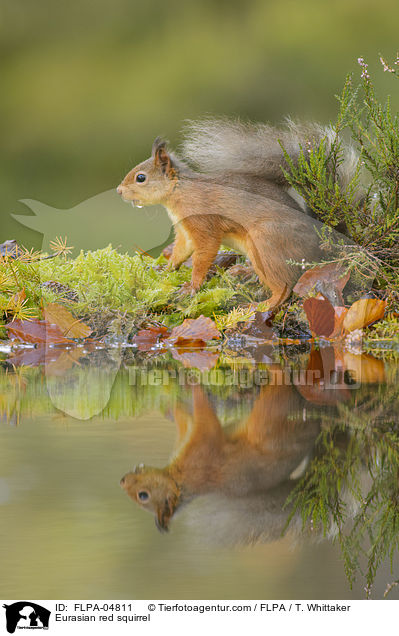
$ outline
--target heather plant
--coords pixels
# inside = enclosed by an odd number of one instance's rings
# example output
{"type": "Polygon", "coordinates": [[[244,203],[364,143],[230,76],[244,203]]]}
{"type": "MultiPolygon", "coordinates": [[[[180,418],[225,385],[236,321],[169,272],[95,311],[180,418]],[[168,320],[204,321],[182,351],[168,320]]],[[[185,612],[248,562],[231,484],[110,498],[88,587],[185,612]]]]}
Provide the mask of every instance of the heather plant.
{"type": "Polygon", "coordinates": [[[287,526],[298,512],[301,516],[304,527],[310,527],[311,532],[319,532],[334,538],[340,545],[345,571],[351,587],[359,575],[363,576],[366,596],[370,596],[377,572],[382,564],[388,559],[393,580],[387,587],[386,594],[398,584],[396,563],[399,550],[399,491],[398,482],[399,460],[399,433],[397,411],[398,387],[398,367],[392,367],[393,374],[386,385],[371,389],[365,386],[360,400],[355,403],[339,404],[335,416],[323,416],[321,431],[315,446],[314,455],[306,472],[293,489],[286,504],[292,507],[287,526]]]}
{"type": "MultiPolygon", "coordinates": [[[[399,114],[392,112],[389,96],[383,104],[378,100],[366,61],[359,57],[358,62],[361,69],[360,83],[355,85],[353,76],[348,76],[341,94],[337,98],[340,104],[337,120],[331,127],[329,133],[319,145],[314,146],[311,142],[301,150],[299,162],[295,164],[285,151],[285,157],[289,167],[285,174],[291,186],[299,192],[310,209],[325,223],[341,231],[349,240],[342,240],[339,245],[327,232],[323,239],[335,249],[334,257],[362,274],[365,279],[374,279],[373,288],[380,296],[389,299],[391,307],[398,307],[399,300],[399,114]],[[349,132],[359,154],[344,152],[343,137],[349,132]]],[[[399,56],[391,66],[380,58],[384,70],[393,78],[399,79],[399,56]]]]}

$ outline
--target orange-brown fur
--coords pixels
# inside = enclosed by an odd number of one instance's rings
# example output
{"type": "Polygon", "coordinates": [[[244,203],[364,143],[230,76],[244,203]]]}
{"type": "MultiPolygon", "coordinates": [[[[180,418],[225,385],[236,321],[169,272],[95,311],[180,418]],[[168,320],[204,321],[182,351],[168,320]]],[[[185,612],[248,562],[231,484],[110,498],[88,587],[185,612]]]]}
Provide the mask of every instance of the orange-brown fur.
{"type": "Polygon", "coordinates": [[[308,453],[318,432],[318,423],[313,419],[308,422],[304,421],[304,403],[294,386],[278,386],[268,385],[262,387],[248,418],[235,432],[230,434],[223,429],[203,389],[198,386],[193,388],[193,416],[184,406],[178,403],[175,412],[180,447],[175,458],[169,465],[161,469],[141,466],[122,477],[121,484],[129,496],[143,508],[153,513],[159,530],[167,530],[172,516],[180,505],[198,495],[218,492],[230,497],[247,497],[251,494],[265,492],[287,481],[292,473],[308,453]],[[148,500],[139,501],[144,492],[148,500]]]}
{"type": "Polygon", "coordinates": [[[280,188],[273,184],[251,177],[218,174],[213,176],[194,172],[167,151],[165,142],[156,139],[153,146],[152,157],[131,170],[117,189],[124,199],[142,205],[161,204],[165,206],[175,227],[176,239],[169,266],[177,269],[191,254],[193,263],[191,286],[191,294],[199,290],[221,243],[237,248],[249,258],[262,284],[272,292],[269,301],[270,307],[277,306],[289,296],[301,272],[301,268],[287,262],[316,261],[320,259],[319,237],[316,228],[317,221],[300,211],[294,201],[280,188]],[[145,183],[135,181],[138,174],[145,174],[145,183]]]}

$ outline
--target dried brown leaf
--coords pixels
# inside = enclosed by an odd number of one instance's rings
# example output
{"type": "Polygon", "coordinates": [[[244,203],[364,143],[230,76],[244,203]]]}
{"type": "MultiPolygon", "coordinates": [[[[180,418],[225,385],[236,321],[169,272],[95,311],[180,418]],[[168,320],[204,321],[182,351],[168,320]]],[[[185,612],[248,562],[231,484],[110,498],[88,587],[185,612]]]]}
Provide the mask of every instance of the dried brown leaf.
{"type": "Polygon", "coordinates": [[[34,320],[16,320],[6,325],[6,328],[11,338],[20,340],[21,342],[35,344],[44,343],[51,344],[70,343],[70,340],[66,339],[57,325],[52,325],[43,320],[32,319],[34,320]]]}
{"type": "Polygon", "coordinates": [[[316,336],[323,336],[328,337],[334,332],[335,315],[334,308],[328,300],[324,298],[316,298],[312,297],[305,300],[303,304],[303,308],[306,314],[312,334],[316,336]]]}
{"type": "Polygon", "coordinates": [[[88,326],[77,319],[62,305],[55,303],[49,303],[43,310],[47,322],[52,325],[56,325],[60,329],[64,336],[76,339],[89,337],[88,336],[93,332],[88,326]]]}
{"type": "Polygon", "coordinates": [[[220,333],[211,318],[202,315],[195,319],[185,319],[184,321],[180,326],[173,328],[171,334],[167,340],[172,344],[176,344],[180,343],[186,346],[190,343],[190,346],[203,346],[207,341],[221,338],[220,333]]]}
{"type": "Polygon", "coordinates": [[[357,329],[361,329],[384,317],[387,302],[379,299],[365,298],[357,301],[350,307],[344,319],[343,326],[346,332],[350,332],[357,329]]]}
{"type": "Polygon", "coordinates": [[[350,277],[350,273],[345,273],[342,267],[335,263],[328,263],[326,264],[317,266],[305,272],[300,278],[296,284],[293,291],[302,297],[306,296],[313,290],[321,293],[329,299],[334,304],[343,304],[342,292],[350,277]]]}

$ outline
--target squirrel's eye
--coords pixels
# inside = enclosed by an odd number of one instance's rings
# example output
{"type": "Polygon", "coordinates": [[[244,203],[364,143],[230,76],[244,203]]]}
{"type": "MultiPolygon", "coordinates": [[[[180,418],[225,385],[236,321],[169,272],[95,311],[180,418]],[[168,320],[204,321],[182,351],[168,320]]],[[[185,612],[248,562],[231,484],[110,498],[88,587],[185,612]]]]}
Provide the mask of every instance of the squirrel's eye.
{"type": "Polygon", "coordinates": [[[146,175],[142,173],[140,173],[136,175],[136,182],[142,183],[146,181],[146,175]]]}
{"type": "Polygon", "coordinates": [[[144,491],[140,491],[139,493],[138,491],[138,498],[143,502],[147,501],[149,499],[149,495],[148,492],[144,491]]]}

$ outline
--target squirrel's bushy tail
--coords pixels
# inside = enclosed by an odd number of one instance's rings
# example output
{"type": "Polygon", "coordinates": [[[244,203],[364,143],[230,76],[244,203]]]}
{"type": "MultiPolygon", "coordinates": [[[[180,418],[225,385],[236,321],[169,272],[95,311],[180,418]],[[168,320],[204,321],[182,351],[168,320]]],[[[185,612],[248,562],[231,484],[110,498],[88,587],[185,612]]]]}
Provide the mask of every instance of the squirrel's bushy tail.
{"type": "MultiPolygon", "coordinates": [[[[188,121],[184,131],[184,139],[181,149],[184,159],[194,167],[202,172],[211,173],[232,173],[255,176],[282,185],[288,185],[282,169],[289,170],[282,149],[282,145],[294,163],[298,160],[301,150],[309,146],[314,147],[326,138],[327,150],[334,141],[335,133],[332,127],[324,127],[316,123],[301,124],[288,119],[285,128],[277,128],[263,123],[255,124],[221,118],[207,118],[197,121],[188,121]]],[[[341,187],[345,188],[355,174],[358,161],[358,155],[352,146],[342,144],[341,151],[343,159],[338,169],[338,177],[341,187]]]]}

